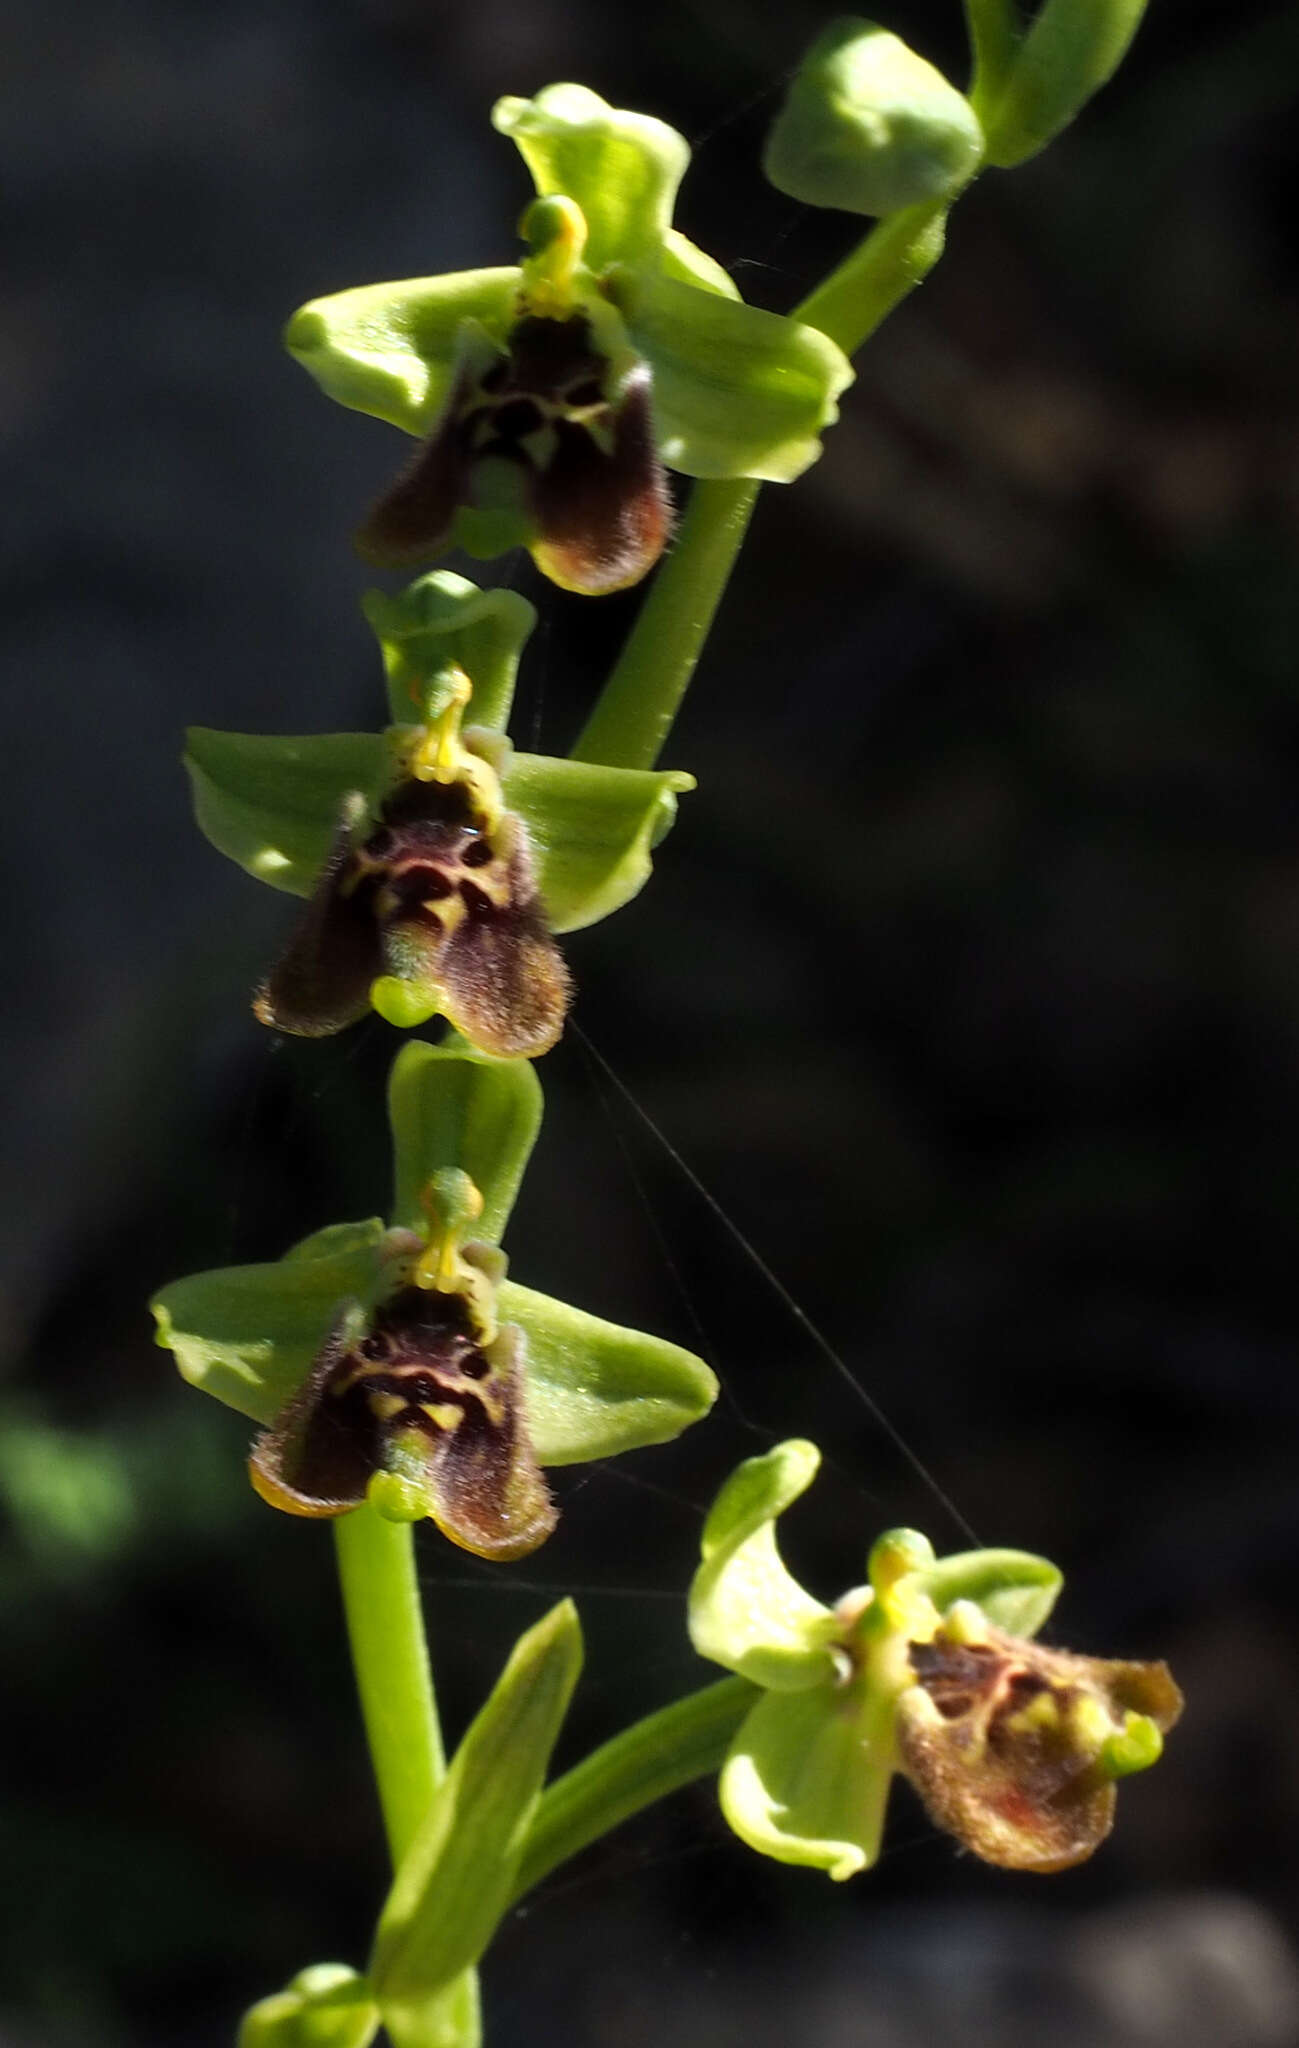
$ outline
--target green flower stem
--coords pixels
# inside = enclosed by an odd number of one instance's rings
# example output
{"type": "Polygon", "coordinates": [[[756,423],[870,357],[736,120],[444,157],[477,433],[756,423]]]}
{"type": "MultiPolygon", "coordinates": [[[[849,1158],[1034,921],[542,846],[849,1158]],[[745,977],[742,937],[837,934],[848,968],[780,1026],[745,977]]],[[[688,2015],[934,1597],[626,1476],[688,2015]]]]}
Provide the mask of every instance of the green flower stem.
{"type": "Polygon", "coordinates": [[[343,1602],[363,1718],[394,1870],[400,1863],[446,1770],[426,1643],[414,1560],[413,1525],[386,1521],[367,1505],[335,1520],[334,1531],[343,1602]]]}
{"type": "Polygon", "coordinates": [[[644,769],[654,767],[690,681],[748,527],[760,486],[749,478],[700,481],[695,484],[673,548],[660,567],[634,627],[573,751],[574,760],[644,769]]]}
{"type": "Polygon", "coordinates": [[[794,317],[821,330],[852,356],[895,308],[924,279],[942,254],[949,198],[905,208],[883,220],[795,310],[794,317]]]}
{"type": "Polygon", "coordinates": [[[514,1894],[516,1902],[558,1867],[635,1813],[697,1779],[720,1770],[734,1734],[759,1696],[758,1688],[741,1678],[729,1677],[700,1690],[633,1724],[547,1788],[542,1798],[521,1858],[514,1894]]]}
{"type": "MultiPolygon", "coordinates": [[[[673,549],[660,569],[623,650],[572,753],[575,760],[644,769],[654,767],[689,684],[747,530],[760,486],[755,481],[740,479],[696,482],[673,549]]],[[[829,335],[849,354],[857,350],[894,307],[922,280],[942,252],[946,202],[908,208],[884,220],[795,311],[795,317],[829,335]]]]}

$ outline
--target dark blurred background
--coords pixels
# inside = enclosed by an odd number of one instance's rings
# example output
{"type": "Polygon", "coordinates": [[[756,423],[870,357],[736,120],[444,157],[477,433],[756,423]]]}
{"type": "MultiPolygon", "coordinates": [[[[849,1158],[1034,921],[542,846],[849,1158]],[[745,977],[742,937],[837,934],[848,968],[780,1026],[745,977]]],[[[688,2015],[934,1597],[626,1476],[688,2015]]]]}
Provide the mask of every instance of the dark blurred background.
{"type": "MultiPolygon", "coordinates": [[[[770,491],[667,757],[700,779],[640,901],[569,945],[588,1039],[755,1244],[982,1538],[1044,1550],[1069,1574],[1056,1639],[1099,1652],[1168,1655],[1190,1699],[1164,1765],[1122,1791],[1118,1834],[1085,1870],[1044,1884],[973,1866],[898,1791],[881,1868],[847,1887],[758,1861],[729,1838],[702,1786],[594,1849],[508,1925],[486,1976],[492,2043],[943,2048],[1271,2048],[1299,2040],[1295,1931],[1296,1234],[1299,1229],[1299,462],[1296,428],[1295,8],[1239,0],[1157,0],[1122,76],[1050,154],[962,200],[940,270],[869,348],[823,461],[794,489],[770,491]]],[[[382,704],[348,533],[401,453],[390,429],[330,407],[277,349],[278,324],[301,299],[354,283],[509,260],[526,176],[486,120],[492,99],[569,76],[675,122],[697,146],[678,217],[757,301],[784,310],[855,238],[847,217],[809,214],[762,186],[757,155],[785,75],[824,17],[808,0],[714,0],[617,12],[592,0],[105,1],[9,22],[10,104],[0,156],[12,244],[0,329],[6,485],[8,1083],[0,1459],[3,1790],[0,2033],[4,2048],[218,2048],[244,2004],[323,1955],[361,1961],[384,1867],[323,1532],[268,1513],[245,1486],[239,1419],[183,1389],[148,1334],[146,1295],[184,1270],[274,1255],[310,1228],[385,1205],[384,1075],[398,1038],[377,1020],[330,1044],[276,1045],[244,1004],[292,909],[221,860],[192,829],[177,757],[183,723],[287,731],[373,724],[382,704]]],[[[795,1432],[822,1442],[828,1470],[786,1527],[790,1561],[827,1598],[854,1581],[877,1528],[909,1521],[956,1548],[961,1532],[575,1039],[545,1061],[549,1117],[508,1241],[517,1276],[709,1350],[726,1384],[717,1415],[678,1446],[560,1475],[562,1531],[526,1568],[491,1572],[424,1531],[418,1546],[448,1723],[460,1729],[520,1630],[560,1587],[579,1585],[590,1654],[564,1757],[709,1676],[684,1643],[681,1603],[705,1503],[735,1460],[795,1432]]],[[[566,598],[516,559],[494,566],[541,607],[517,703],[520,744],[565,750],[637,605],[566,598]]],[[[961,77],[957,0],[898,0],[888,22],[961,77]]]]}

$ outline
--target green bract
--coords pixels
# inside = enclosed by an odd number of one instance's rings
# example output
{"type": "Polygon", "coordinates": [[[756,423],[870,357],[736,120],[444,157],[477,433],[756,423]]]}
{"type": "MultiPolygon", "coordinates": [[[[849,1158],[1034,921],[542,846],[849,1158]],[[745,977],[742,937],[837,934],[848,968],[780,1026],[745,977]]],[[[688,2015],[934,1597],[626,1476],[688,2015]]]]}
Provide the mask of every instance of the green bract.
{"type": "Polygon", "coordinates": [[[371,592],[364,609],[382,647],[393,725],[379,733],[262,736],[190,729],[186,758],[198,822],[211,842],[259,880],[312,901],[292,944],[258,999],[258,1015],[278,1028],[308,1034],[339,1029],[372,1004],[393,1023],[412,1026],[442,1012],[481,1049],[503,1056],[544,1052],[562,1027],[567,982],[549,934],[580,929],[625,904],[648,879],[652,850],[674,821],[677,794],[695,785],[684,772],[623,769],[513,752],[503,735],[521,646],[536,616],[513,592],[484,592],[462,578],[435,571],[394,598],[371,592]]]}
{"type": "Polygon", "coordinates": [[[782,191],[806,203],[874,216],[887,215],[913,205],[950,198],[976,173],[984,150],[981,128],[969,101],[932,66],[895,35],[869,21],[849,17],[830,25],[804,57],[768,139],[764,156],[764,173],[782,191]]]}
{"type": "Polygon", "coordinates": [[[458,1999],[462,1975],[485,1950],[510,1900],[517,1869],[554,1745],[582,1662],[581,1635],[575,1608],[565,1599],[518,1640],[493,1691],[467,1731],[398,1870],[377,1927],[369,1974],[392,2048],[427,2048],[428,2043],[446,2038],[434,2022],[440,2002],[458,1999]]]}
{"type": "Polygon", "coordinates": [[[707,1411],[717,1391],[713,1375],[698,1359],[668,1342],[620,1327],[506,1280],[497,1245],[540,1121],[541,1091],[528,1063],[496,1061],[465,1049],[413,1043],[395,1061],[389,1090],[397,1169],[393,1217],[332,1226],[301,1242],[277,1262],[199,1274],[170,1284],[152,1302],[160,1343],[173,1351],[184,1378],[267,1428],[252,1453],[253,1483],[274,1504],[308,1516],[342,1513],[366,1497],[398,1520],[431,1512],[446,1534],[486,1556],[520,1555],[547,1535],[555,1515],[536,1467],[598,1459],[672,1438],[707,1411]]]}
{"type": "Polygon", "coordinates": [[[540,196],[523,221],[529,252],[520,265],[360,288],[309,303],[288,324],[287,346],[331,398],[428,440],[426,449],[369,523],[365,545],[381,559],[424,559],[455,543],[481,556],[526,543],[547,575],[571,588],[595,592],[634,582],[658,558],[670,523],[655,457],[692,476],[791,480],[810,464],[853,371],[840,350],[817,330],[744,304],[724,271],[671,227],[671,208],[690,153],[682,137],[657,119],[613,109],[585,87],[566,84],[497,103],[493,122],[520,147],[540,196]]]}
{"type": "Polygon", "coordinates": [[[890,1780],[898,1770],[912,1779],[936,1821],[986,1860],[1013,1868],[1047,1872],[1089,1856],[1112,1824],[1114,1780],[1156,1761],[1162,1731],[1176,1719],[1181,1699],[1163,1665],[1111,1663],[1038,1648],[1027,1641],[1048,1616],[1062,1580],[1054,1565],[1025,1553],[985,1549],[936,1560],[926,1538],[906,1529],[888,1532],[871,1549],[867,1585],[850,1592],[832,1610],[810,1596],[788,1575],[775,1543],[774,1520],[809,1485],[820,1461],[814,1445],[795,1440],[741,1466],[724,1487],[705,1525],[702,1562],[690,1593],[689,1628],[697,1650],[764,1688],[731,1745],[719,1782],[728,1823],[750,1846],[781,1861],[818,1867],[840,1880],[872,1864],[878,1853],[890,1780]]]}

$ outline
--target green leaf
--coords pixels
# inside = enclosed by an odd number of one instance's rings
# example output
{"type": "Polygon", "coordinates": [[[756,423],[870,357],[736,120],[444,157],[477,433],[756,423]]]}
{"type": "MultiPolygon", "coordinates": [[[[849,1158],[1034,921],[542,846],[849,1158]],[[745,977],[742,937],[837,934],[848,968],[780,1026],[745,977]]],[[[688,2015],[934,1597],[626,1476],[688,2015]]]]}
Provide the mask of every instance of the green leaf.
{"type": "Polygon", "coordinates": [[[493,107],[493,126],[514,140],[531,172],[539,196],[565,195],[575,201],[585,217],[589,235],[584,260],[596,274],[614,262],[652,262],[669,231],[677,188],[689,162],[689,148],[681,134],[655,118],[614,108],[588,88],[574,84],[558,84],[544,89],[531,100],[509,95],[493,107]]]}
{"type": "Polygon", "coordinates": [[[763,165],[766,177],[781,191],[805,203],[873,216],[887,215],[913,205],[952,197],[976,173],[982,154],[983,134],[970,103],[940,72],[890,32],[869,21],[846,17],[830,25],[803,59],[767,141],[763,165]]]}
{"type": "Polygon", "coordinates": [[[483,1212],[470,1233],[476,1241],[495,1244],[500,1240],[541,1123],[542,1091],[532,1065],[525,1060],[499,1060],[455,1042],[435,1047],[418,1041],[404,1047],[394,1062],[389,1081],[388,1103],[394,1148],[395,1185],[393,1227],[421,1230],[425,1220],[419,1197],[435,1171],[454,1166],[467,1173],[483,1197],[483,1212]]]}
{"type": "Polygon", "coordinates": [[[1146,0],[1046,0],[1000,76],[990,81],[987,99],[980,92],[975,99],[987,136],[987,162],[999,168],[1012,168],[1034,155],[1075,118],[1090,98],[1109,80],[1125,54],[1145,12],[1146,0]]]}
{"type": "Polygon", "coordinates": [[[555,1466],[613,1456],[625,1451],[671,1440],[709,1411],[718,1391],[715,1376],[699,1359],[672,1343],[608,1322],[507,1280],[498,1291],[498,1313],[502,1323],[518,1323],[526,1336],[525,1411],[529,1439],[540,1465],[555,1466]]]}
{"type": "Polygon", "coordinates": [[[633,340],[653,367],[656,434],[663,459],[672,467],[696,477],[746,477],[787,482],[801,474],[820,454],[819,433],[838,417],[836,398],[853,380],[852,366],[834,343],[814,328],[661,274],[656,276],[619,271],[611,289],[633,340]]]}
{"type": "Polygon", "coordinates": [[[1061,1571],[1046,1559],[1019,1551],[991,1549],[952,1554],[912,1576],[909,1582],[926,1594],[943,1615],[959,1600],[975,1603],[994,1625],[1017,1637],[1032,1638],[1048,1617],[1063,1583],[1061,1571]]]}
{"type": "Polygon", "coordinates": [[[473,696],[464,720],[467,725],[503,730],[508,720],[521,651],[536,622],[535,608],[519,593],[505,589],[485,590],[452,572],[435,571],[418,579],[395,597],[374,589],[362,598],[362,609],[379,642],[387,678],[392,719],[399,724],[423,721],[423,693],[449,661],[458,664],[473,684],[473,696]]]}
{"type": "Polygon", "coordinates": [[[279,1261],[207,1271],[169,1284],[149,1304],[157,1322],[156,1342],[173,1352],[183,1379],[262,1424],[271,1423],[301,1382],[323,1344],[340,1305],[350,1299],[369,1302],[382,1274],[385,1224],[377,1220],[334,1226],[300,1245],[279,1261]]]}
{"type": "Polygon", "coordinates": [[[686,773],[611,768],[551,757],[515,753],[510,759],[502,782],[506,803],[524,819],[538,862],[538,880],[549,923],[558,933],[583,928],[616,910],[637,894],[651,873],[651,852],[670,828],[676,816],[676,794],[695,788],[694,778],[686,773]]]}
{"type": "Polygon", "coordinates": [[[688,1626],[696,1652],[763,1686],[784,1692],[820,1685],[832,1678],[834,1667],[827,1644],[835,1628],[833,1613],[799,1586],[784,1564],[775,1541],[775,1518],[810,1486],[821,1459],[815,1445],[796,1438],[740,1465],[723,1486],[707,1518],[702,1541],[703,1561],[689,1589],[688,1626]]]}
{"type": "Polygon", "coordinates": [[[322,1964],[303,1969],[285,1990],[259,2002],[243,2017],[237,2037],[237,2048],[367,2048],[382,2022],[367,1979],[342,1964],[322,1964]]]}
{"type": "Polygon", "coordinates": [[[475,320],[497,341],[503,340],[512,323],[521,272],[512,266],[366,286],[314,300],[295,313],[285,332],[285,346],[330,397],[345,406],[385,420],[411,434],[427,434],[449,392],[464,321],[475,320]]]}
{"type": "Polygon", "coordinates": [[[538,1802],[548,1762],[581,1666],[581,1633],[575,1608],[566,1599],[519,1639],[494,1690],[468,1730],[396,1876],[376,1932],[370,1975],[394,2048],[426,2048],[441,2037],[428,2028],[427,2006],[483,1953],[510,1901],[518,1863],[538,1802]]]}
{"type": "Polygon", "coordinates": [[[847,1879],[877,1859],[894,1759],[891,1698],[868,1696],[860,1680],[840,1687],[826,1685],[796,1693],[768,1692],[752,1709],[739,1730],[719,1779],[719,1797],[728,1824],[750,1847],[781,1862],[825,1869],[836,1880],[847,1879]]]}
{"type": "Polygon", "coordinates": [[[332,844],[344,795],[359,790],[373,807],[393,775],[393,754],[384,734],[327,734],[302,737],[247,735],[190,727],[185,762],[191,781],[197,823],[211,844],[257,878],[298,897],[309,895],[332,844]]]}

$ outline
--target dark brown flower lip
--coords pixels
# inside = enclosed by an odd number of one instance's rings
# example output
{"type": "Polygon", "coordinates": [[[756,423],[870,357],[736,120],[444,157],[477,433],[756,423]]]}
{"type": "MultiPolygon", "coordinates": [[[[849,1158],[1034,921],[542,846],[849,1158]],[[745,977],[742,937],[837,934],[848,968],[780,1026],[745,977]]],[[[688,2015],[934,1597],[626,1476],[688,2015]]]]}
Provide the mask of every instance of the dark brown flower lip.
{"type": "Polygon", "coordinates": [[[523,823],[506,811],[492,827],[464,783],[408,777],[390,790],[368,832],[353,806],[345,813],[329,859],[289,945],[258,993],[254,1008],[263,1023],[296,1035],[329,1035],[369,1013],[373,983],[384,974],[429,990],[439,1009],[481,1049],[502,1057],[535,1056],[553,1046],[563,1029],[570,988],[561,955],[545,921],[523,823]]]}
{"type": "Polygon", "coordinates": [[[898,1736],[901,1764],[935,1821],[985,1861],[1002,1867],[1045,1874],[1068,1868],[1088,1858],[1112,1828],[1116,1799],[1112,1773],[1105,1765],[1106,1734],[1121,1735],[1129,1713],[1147,1717],[1162,1733],[1176,1723],[1182,1700],[1165,1664],[1091,1658],[1057,1650],[989,1628],[980,1642],[959,1641],[940,1630],[930,1643],[911,1643],[908,1655],[917,1683],[898,1700],[898,1736]]]}
{"type": "Polygon", "coordinates": [[[523,1351],[521,1333],[510,1327],[483,1343],[472,1304],[461,1296],[402,1282],[372,1313],[358,1336],[355,1312],[340,1316],[298,1393],[253,1446],[249,1472],[258,1493],[273,1506],[303,1517],[335,1517],[362,1504],[375,1474],[392,1473],[414,1485],[431,1517],[451,1540],[481,1556],[518,1557],[537,1547],[554,1528],[557,1514],[533,1454],[522,1417],[523,1351]]]}
{"type": "Polygon", "coordinates": [[[646,364],[633,365],[614,385],[612,366],[596,347],[590,318],[580,310],[563,317],[524,312],[519,315],[504,345],[486,365],[464,348],[447,401],[431,433],[400,477],[374,508],[357,538],[362,554],[379,562],[410,563],[433,558],[447,547],[457,511],[475,503],[475,466],[488,459],[514,466],[533,530],[528,543],[545,573],[566,587],[595,595],[638,582],[663,552],[672,524],[671,499],[653,434],[650,375],[646,364]]]}

